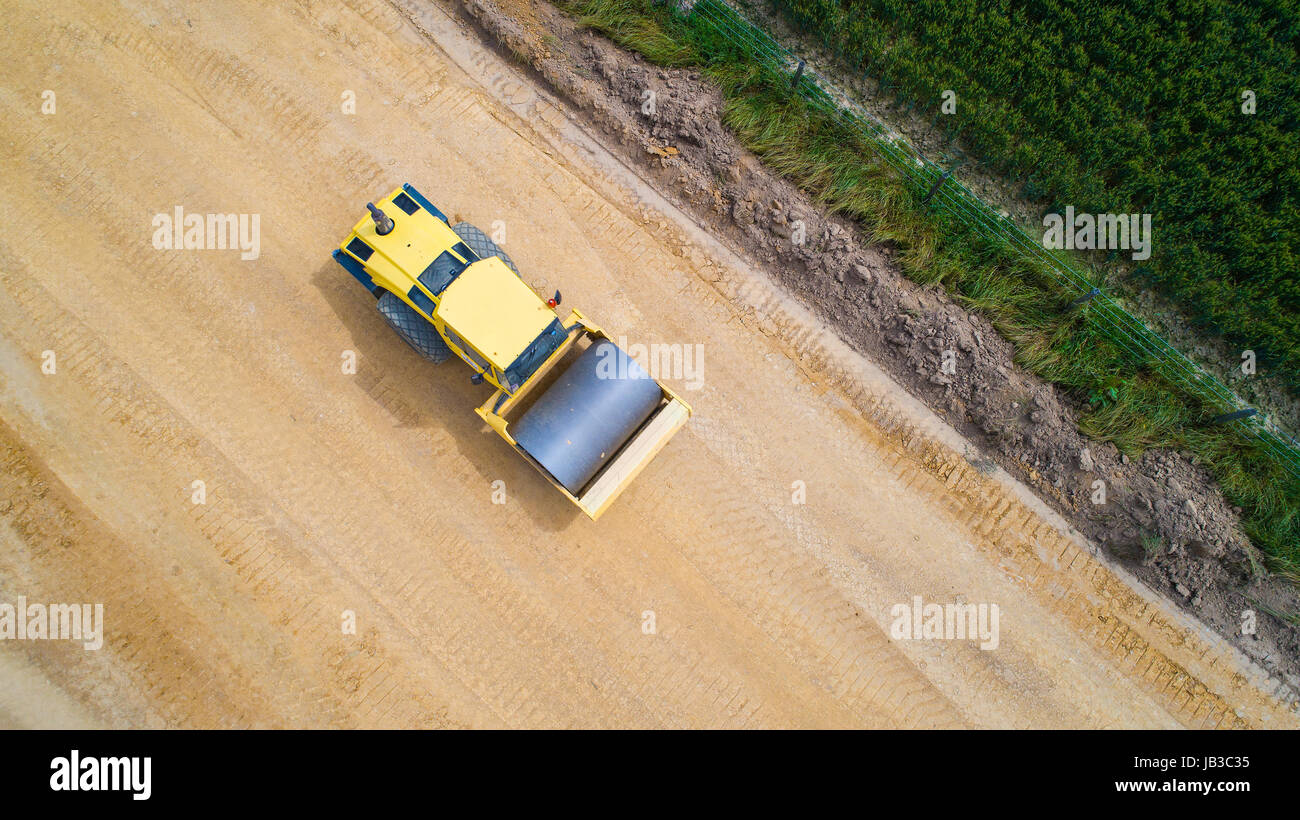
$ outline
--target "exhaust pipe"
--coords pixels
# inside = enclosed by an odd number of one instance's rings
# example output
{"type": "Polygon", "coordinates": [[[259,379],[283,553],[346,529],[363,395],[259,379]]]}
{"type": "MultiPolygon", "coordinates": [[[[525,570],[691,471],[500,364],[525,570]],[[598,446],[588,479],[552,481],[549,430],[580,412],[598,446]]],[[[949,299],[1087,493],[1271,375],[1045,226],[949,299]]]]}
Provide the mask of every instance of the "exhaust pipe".
{"type": "Polygon", "coordinates": [[[371,215],[376,227],[376,233],[381,236],[389,234],[394,229],[394,222],[390,217],[372,203],[368,202],[366,206],[371,215]]]}

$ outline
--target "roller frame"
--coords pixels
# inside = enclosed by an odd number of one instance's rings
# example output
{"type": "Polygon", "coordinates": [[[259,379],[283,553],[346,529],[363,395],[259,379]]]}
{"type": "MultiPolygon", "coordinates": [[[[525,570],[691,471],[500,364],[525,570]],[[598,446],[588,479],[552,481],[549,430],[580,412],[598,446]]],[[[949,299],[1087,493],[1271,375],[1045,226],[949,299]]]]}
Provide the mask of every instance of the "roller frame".
{"type": "Polygon", "coordinates": [[[603,329],[587,321],[577,309],[561,324],[569,331],[568,337],[513,395],[499,389],[474,411],[557,489],[594,521],[598,519],[691,416],[692,408],[669,388],[656,380],[662,396],[660,406],[606,463],[586,485],[581,496],[574,495],[541,464],[518,444],[509,432],[509,416],[554,367],[558,365],[581,339],[614,341],[603,329]]]}

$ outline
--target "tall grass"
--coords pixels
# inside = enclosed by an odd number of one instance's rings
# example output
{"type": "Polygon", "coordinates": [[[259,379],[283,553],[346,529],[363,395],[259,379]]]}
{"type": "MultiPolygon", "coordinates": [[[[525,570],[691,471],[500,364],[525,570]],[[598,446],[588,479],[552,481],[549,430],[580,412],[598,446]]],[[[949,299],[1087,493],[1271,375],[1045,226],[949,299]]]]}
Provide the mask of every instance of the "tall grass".
{"type": "Polygon", "coordinates": [[[968,147],[972,155],[1028,198],[1057,211],[1067,202],[1082,212],[1152,213],[1159,234],[1154,254],[1132,270],[1144,285],[1160,289],[1197,326],[1259,355],[1261,374],[1300,395],[1300,255],[1300,169],[1300,57],[1296,46],[1300,9],[1293,0],[1071,0],[1043,3],[973,3],[962,0],[770,0],[773,7],[852,71],[869,73],[897,104],[968,147]],[[946,112],[942,108],[946,89],[957,89],[961,103],[946,112]],[[1252,94],[1268,102],[1254,110],[1243,100],[1252,94]]]}

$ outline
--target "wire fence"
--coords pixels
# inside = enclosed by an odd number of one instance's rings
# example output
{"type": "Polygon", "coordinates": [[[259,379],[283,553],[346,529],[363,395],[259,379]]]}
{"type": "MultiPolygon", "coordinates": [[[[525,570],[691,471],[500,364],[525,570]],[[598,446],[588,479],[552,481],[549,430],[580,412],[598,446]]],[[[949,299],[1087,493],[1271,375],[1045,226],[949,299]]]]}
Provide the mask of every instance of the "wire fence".
{"type": "Polygon", "coordinates": [[[678,11],[709,27],[749,54],[756,62],[779,75],[790,77],[792,91],[801,95],[808,103],[866,139],[888,165],[937,207],[979,233],[985,240],[1001,243],[1045,272],[1069,293],[1080,294],[1076,302],[1087,302],[1106,336],[1137,363],[1149,366],[1218,413],[1215,422],[1232,425],[1248,440],[1257,440],[1263,450],[1295,478],[1300,478],[1300,441],[1235,394],[1232,390],[1134,317],[1061,256],[1051,252],[1013,221],[997,212],[939,165],[925,158],[907,141],[738,11],[721,0],[679,0],[678,11]]]}

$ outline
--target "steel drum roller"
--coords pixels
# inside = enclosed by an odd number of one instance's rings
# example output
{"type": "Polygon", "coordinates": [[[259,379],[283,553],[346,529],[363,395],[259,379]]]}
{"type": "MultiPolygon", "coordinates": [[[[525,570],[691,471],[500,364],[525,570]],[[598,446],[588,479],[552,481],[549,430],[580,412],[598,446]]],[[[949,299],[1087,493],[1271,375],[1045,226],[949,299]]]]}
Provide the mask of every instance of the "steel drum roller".
{"type": "Polygon", "coordinates": [[[511,433],[517,443],[575,496],[653,413],[662,398],[661,388],[646,371],[617,346],[602,339],[587,349],[578,358],[511,428],[511,433]]]}

